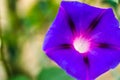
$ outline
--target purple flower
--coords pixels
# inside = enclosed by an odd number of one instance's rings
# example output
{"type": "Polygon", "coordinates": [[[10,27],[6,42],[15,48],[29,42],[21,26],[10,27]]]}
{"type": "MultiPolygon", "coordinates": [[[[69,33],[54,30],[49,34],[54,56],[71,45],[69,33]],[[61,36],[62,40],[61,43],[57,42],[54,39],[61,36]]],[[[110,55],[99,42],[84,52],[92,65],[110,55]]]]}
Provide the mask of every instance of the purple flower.
{"type": "Polygon", "coordinates": [[[53,60],[63,69],[69,74],[76,78],[76,79],[83,80],[93,80],[105,72],[115,67],[119,64],[120,60],[120,32],[119,23],[115,17],[111,8],[105,9],[93,7],[83,3],[77,2],[72,2],[62,1],[57,15],[56,18],[48,31],[45,38],[43,46],[43,49],[48,56],[50,58],[53,60]]]}

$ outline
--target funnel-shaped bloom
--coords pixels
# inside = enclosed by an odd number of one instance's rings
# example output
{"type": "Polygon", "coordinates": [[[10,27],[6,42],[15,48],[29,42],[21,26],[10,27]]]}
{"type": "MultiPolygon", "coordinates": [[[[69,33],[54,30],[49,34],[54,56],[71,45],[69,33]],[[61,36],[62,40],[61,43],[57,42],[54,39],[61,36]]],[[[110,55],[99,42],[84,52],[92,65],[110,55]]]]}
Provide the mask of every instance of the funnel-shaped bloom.
{"type": "Polygon", "coordinates": [[[76,78],[76,79],[85,80],[93,80],[99,76],[100,75],[112,68],[113,68],[119,64],[120,60],[120,34],[119,23],[115,17],[111,8],[105,9],[93,7],[83,3],[77,2],[72,2],[62,1],[57,15],[56,18],[48,31],[45,38],[43,46],[43,49],[48,56],[50,58],[53,60],[63,69],[69,74],[76,78]]]}

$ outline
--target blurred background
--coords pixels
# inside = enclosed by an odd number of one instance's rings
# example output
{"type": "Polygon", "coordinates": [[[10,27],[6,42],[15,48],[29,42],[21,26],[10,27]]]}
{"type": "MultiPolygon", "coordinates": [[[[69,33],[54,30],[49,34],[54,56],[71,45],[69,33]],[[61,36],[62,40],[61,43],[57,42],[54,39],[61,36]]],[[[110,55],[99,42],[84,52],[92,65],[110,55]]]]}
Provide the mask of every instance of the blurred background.
{"type": "MultiPolygon", "coordinates": [[[[45,55],[41,48],[42,48],[42,43],[44,39],[45,34],[48,29],[49,28],[57,13],[61,0],[0,0],[0,48],[0,80],[75,80],[75,79],[66,74],[63,70],[62,70],[53,62],[45,55]]],[[[120,0],[77,0],[94,6],[107,8],[108,7],[112,7],[116,16],[116,18],[120,20],[120,0]]],[[[97,78],[96,80],[120,80],[120,65],[119,65],[114,69],[109,71],[97,78]]],[[[67,0],[70,1],[77,1],[75,0],[67,0]]]]}

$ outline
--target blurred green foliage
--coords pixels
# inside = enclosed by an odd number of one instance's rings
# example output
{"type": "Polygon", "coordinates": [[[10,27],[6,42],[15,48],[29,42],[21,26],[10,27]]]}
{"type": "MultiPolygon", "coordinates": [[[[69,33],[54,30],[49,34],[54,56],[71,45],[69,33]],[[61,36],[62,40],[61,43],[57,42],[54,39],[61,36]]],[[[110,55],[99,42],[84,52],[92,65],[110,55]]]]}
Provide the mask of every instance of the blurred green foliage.
{"type": "Polygon", "coordinates": [[[35,28],[37,29],[40,29],[45,27],[47,25],[45,24],[50,24],[51,22],[54,18],[57,12],[58,7],[59,6],[52,1],[53,0],[47,0],[49,1],[45,0],[47,1],[41,1],[36,4],[29,12],[27,16],[23,19],[23,25],[25,26],[26,30],[29,30],[32,26],[37,25],[39,25],[35,28]]]}
{"type": "Polygon", "coordinates": [[[52,68],[43,68],[41,72],[38,76],[37,80],[49,80],[47,79],[52,80],[75,80],[70,77],[71,76],[66,75],[66,73],[62,70],[60,68],[54,67],[50,67],[52,68]]]}

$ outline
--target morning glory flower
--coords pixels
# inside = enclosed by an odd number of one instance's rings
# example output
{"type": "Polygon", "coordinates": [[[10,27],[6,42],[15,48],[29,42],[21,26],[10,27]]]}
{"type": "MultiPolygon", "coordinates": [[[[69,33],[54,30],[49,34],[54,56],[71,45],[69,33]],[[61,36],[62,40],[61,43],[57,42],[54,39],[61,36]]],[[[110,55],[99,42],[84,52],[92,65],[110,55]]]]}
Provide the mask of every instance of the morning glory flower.
{"type": "Polygon", "coordinates": [[[79,80],[93,80],[95,79],[102,74],[118,65],[120,61],[120,32],[119,23],[115,17],[112,9],[110,8],[105,8],[107,9],[94,7],[87,4],[75,1],[70,2],[64,1],[62,1],[57,15],[56,18],[49,29],[45,37],[45,39],[43,45],[43,49],[47,56],[57,63],[59,66],[69,74],[79,80]]]}

